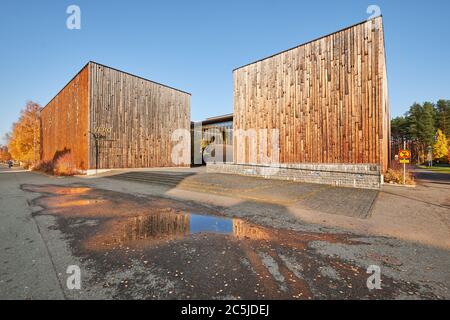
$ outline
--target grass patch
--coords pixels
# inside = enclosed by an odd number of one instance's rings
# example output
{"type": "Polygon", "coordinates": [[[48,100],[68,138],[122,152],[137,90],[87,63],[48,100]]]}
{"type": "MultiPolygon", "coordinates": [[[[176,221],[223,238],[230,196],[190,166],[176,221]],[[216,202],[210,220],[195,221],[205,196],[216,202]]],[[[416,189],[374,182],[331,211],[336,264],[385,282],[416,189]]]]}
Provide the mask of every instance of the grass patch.
{"type": "Polygon", "coordinates": [[[434,172],[450,174],[450,165],[446,164],[441,164],[439,165],[434,165],[431,167],[420,165],[419,168],[434,172]]]}

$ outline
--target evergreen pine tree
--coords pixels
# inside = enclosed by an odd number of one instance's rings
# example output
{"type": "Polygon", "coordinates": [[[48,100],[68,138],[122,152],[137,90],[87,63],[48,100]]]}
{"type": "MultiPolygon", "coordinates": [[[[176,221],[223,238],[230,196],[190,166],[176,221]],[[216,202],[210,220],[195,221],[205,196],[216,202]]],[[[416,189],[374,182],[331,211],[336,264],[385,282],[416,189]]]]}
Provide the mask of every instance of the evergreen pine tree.
{"type": "Polygon", "coordinates": [[[450,137],[450,100],[444,100],[442,99],[437,102],[436,106],[437,118],[437,124],[439,129],[448,137],[450,137]]]}

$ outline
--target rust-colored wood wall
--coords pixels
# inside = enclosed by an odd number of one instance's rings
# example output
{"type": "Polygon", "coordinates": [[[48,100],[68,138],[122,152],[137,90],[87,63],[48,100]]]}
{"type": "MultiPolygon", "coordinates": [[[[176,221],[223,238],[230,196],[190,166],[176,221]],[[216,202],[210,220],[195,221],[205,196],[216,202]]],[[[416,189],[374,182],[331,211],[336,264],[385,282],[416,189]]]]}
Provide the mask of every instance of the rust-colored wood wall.
{"type": "Polygon", "coordinates": [[[66,152],[70,152],[78,169],[85,170],[88,168],[88,118],[89,106],[88,95],[89,69],[87,64],[41,111],[41,160],[53,160],[55,156],[66,152]]]}
{"type": "MultiPolygon", "coordinates": [[[[177,129],[185,129],[190,133],[190,94],[111,68],[91,62],[89,65],[91,78],[90,85],[90,132],[104,131],[106,139],[100,142],[99,168],[128,168],[177,166],[172,161],[172,148],[176,143],[171,140],[172,132],[177,129]]],[[[95,143],[91,136],[89,154],[91,170],[96,167],[95,143]]],[[[187,162],[184,166],[190,165],[187,162]]]]}
{"type": "MultiPolygon", "coordinates": [[[[263,129],[279,129],[279,162],[284,163],[320,163],[355,164],[359,163],[380,164],[385,172],[389,163],[389,153],[390,125],[382,17],[378,17],[243,67],[234,70],[234,130],[263,129]]],[[[249,141],[245,141],[245,152],[240,152],[238,145],[234,142],[234,161],[238,163],[249,163],[249,141]]],[[[262,141],[257,141],[257,149],[262,141]]],[[[262,163],[259,158],[256,163],[262,163]]]]}
{"type": "MultiPolygon", "coordinates": [[[[85,170],[96,168],[96,148],[92,133],[101,133],[104,137],[99,144],[99,168],[128,168],[177,166],[172,161],[172,149],[177,142],[171,140],[173,131],[177,129],[185,129],[190,133],[190,94],[111,68],[90,61],[48,104],[41,112],[42,134],[41,160],[52,160],[56,155],[70,151],[78,169],[85,170]]],[[[191,159],[189,154],[186,158],[191,159]]]]}

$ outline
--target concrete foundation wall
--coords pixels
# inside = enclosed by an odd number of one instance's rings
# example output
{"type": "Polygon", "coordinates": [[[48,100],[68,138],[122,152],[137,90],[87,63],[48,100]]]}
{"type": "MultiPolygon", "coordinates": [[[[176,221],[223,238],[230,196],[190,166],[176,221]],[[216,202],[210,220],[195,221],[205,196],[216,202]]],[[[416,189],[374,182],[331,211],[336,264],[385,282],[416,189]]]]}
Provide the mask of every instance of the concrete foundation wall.
{"type": "Polygon", "coordinates": [[[343,187],[350,187],[366,189],[380,189],[382,181],[381,170],[380,165],[364,164],[285,164],[269,165],[247,164],[221,163],[207,163],[207,172],[212,173],[216,173],[235,174],[282,180],[288,180],[311,183],[324,184],[343,187]]]}

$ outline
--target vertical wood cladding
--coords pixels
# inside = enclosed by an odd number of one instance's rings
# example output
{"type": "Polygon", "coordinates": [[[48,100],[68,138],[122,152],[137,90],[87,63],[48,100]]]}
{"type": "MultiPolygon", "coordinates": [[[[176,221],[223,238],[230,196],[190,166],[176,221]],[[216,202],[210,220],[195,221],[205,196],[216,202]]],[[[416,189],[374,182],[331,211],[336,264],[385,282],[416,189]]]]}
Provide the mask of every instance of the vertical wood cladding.
{"type": "MultiPolygon", "coordinates": [[[[90,130],[94,132],[99,130],[107,132],[106,139],[100,142],[99,168],[128,168],[151,167],[163,167],[176,166],[172,161],[172,148],[176,143],[171,141],[172,132],[177,129],[185,129],[190,132],[190,94],[101,65],[94,63],[90,63],[90,130]]],[[[95,145],[91,136],[90,147],[90,169],[95,168],[95,145]]]]}
{"type": "MultiPolygon", "coordinates": [[[[263,129],[280,129],[279,159],[281,163],[355,163],[380,164],[385,171],[389,163],[389,145],[390,133],[388,96],[382,18],[378,17],[254,63],[237,69],[233,72],[234,80],[234,130],[263,129]]],[[[238,163],[249,163],[248,147],[250,141],[246,141],[246,152],[238,154],[238,146],[234,143],[234,161],[238,163]]]]}
{"type": "Polygon", "coordinates": [[[88,112],[89,108],[88,103],[88,93],[89,71],[87,65],[51,100],[41,112],[41,123],[42,127],[41,142],[41,160],[52,160],[56,155],[70,151],[77,167],[85,171],[88,167],[88,112]]]}

